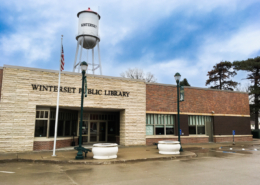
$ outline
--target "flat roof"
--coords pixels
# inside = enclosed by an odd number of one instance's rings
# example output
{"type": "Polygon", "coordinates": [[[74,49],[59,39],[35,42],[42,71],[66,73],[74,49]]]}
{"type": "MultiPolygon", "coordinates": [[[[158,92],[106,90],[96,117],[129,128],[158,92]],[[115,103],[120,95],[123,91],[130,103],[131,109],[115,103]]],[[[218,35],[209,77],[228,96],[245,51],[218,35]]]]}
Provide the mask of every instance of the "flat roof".
{"type": "MultiPolygon", "coordinates": [[[[238,93],[249,94],[246,92],[234,91],[224,90],[216,89],[206,88],[198,87],[188,86],[184,86],[184,88],[189,88],[194,89],[205,90],[216,91],[227,92],[234,93],[238,93]]],[[[145,84],[155,85],[168,86],[177,87],[177,85],[168,84],[158,83],[147,83],[145,84]]]]}
{"type": "MultiPolygon", "coordinates": [[[[4,64],[3,68],[8,68],[21,69],[35,71],[50,72],[55,73],[59,73],[59,70],[54,70],[38,68],[34,68],[28,67],[18,66],[8,65],[4,64]]],[[[87,76],[91,76],[101,78],[116,79],[130,81],[144,82],[145,84],[145,81],[144,80],[134,79],[119,77],[106,76],[102,75],[86,74],[87,76]]],[[[79,75],[83,75],[81,73],[65,71],[62,71],[61,74],[79,75]]]]}

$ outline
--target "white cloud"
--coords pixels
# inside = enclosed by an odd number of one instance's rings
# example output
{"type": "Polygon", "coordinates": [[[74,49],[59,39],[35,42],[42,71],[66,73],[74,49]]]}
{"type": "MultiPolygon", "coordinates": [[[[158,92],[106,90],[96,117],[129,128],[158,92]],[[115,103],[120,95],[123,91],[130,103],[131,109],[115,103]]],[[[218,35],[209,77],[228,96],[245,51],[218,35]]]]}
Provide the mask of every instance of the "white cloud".
{"type": "Polygon", "coordinates": [[[52,42],[53,44],[54,37],[56,33],[55,34],[55,27],[59,27],[60,25],[59,24],[47,23],[47,27],[46,25],[38,26],[35,29],[33,25],[23,30],[18,28],[20,30],[19,33],[14,33],[0,37],[0,49],[2,52],[5,58],[14,58],[17,53],[22,53],[18,59],[17,57],[17,62],[19,62],[23,61],[23,64],[29,64],[33,62],[42,61],[46,61],[50,58],[53,47],[52,42]],[[27,30],[34,30],[33,32],[27,30]]]}
{"type": "MultiPolygon", "coordinates": [[[[256,53],[260,51],[260,26],[256,25],[243,25],[242,28],[233,33],[231,37],[228,37],[224,39],[220,39],[216,36],[214,37],[207,34],[204,39],[205,41],[201,43],[200,47],[196,55],[197,55],[196,60],[191,61],[188,59],[182,58],[178,58],[174,60],[164,61],[153,61],[154,53],[147,53],[138,61],[140,62],[134,64],[135,61],[131,62],[127,65],[123,64],[117,67],[116,73],[120,75],[120,72],[124,71],[128,68],[138,67],[139,68],[144,69],[145,72],[152,72],[157,78],[159,83],[165,83],[174,84],[175,82],[173,77],[176,72],[180,72],[183,78],[187,78],[191,85],[195,86],[204,87],[207,76],[207,72],[211,70],[215,64],[221,62],[219,61],[225,60],[233,62],[235,60],[244,60],[248,58],[256,57],[256,53]]],[[[246,77],[246,73],[240,72],[235,78],[235,80],[242,83],[247,83],[240,80],[246,77]]],[[[116,69],[110,69],[114,71],[116,69]]]]}
{"type": "MultiPolygon", "coordinates": [[[[66,39],[69,40],[67,44],[76,46],[75,35],[77,31],[77,19],[76,14],[80,11],[89,7],[95,11],[100,7],[101,13],[100,29],[101,41],[101,56],[104,74],[117,76],[129,67],[138,67],[142,68],[147,72],[151,72],[155,74],[159,82],[166,83],[172,83],[172,79],[175,72],[179,72],[196,86],[203,86],[204,82],[201,78],[205,78],[207,71],[211,69],[214,64],[222,60],[236,60],[245,59],[253,55],[260,49],[258,42],[260,38],[258,23],[249,23],[253,25],[242,25],[238,31],[234,31],[233,36],[220,40],[219,36],[206,35],[198,47],[200,48],[197,54],[197,60],[192,61],[182,58],[171,59],[167,61],[152,61],[156,54],[146,49],[142,51],[143,55],[139,60],[135,61],[126,66],[122,60],[120,65],[117,61],[113,61],[116,55],[125,49],[118,47],[119,43],[137,34],[145,34],[155,27],[157,22],[163,20],[176,13],[180,13],[184,16],[189,17],[200,15],[206,16],[214,10],[221,11],[221,14],[227,14],[243,9],[258,1],[230,0],[217,0],[213,1],[203,0],[198,1],[190,0],[164,0],[158,1],[142,0],[120,1],[121,0],[91,1],[82,0],[74,1],[68,0],[60,1],[46,0],[42,1],[28,0],[10,0],[1,2],[1,7],[13,13],[4,15],[6,18],[6,23],[13,28],[11,33],[0,34],[0,43],[1,61],[7,61],[8,58],[13,58],[21,52],[23,56],[16,61],[26,61],[28,65],[36,63],[40,60],[51,63],[53,59],[52,52],[55,48],[59,47],[59,39],[61,34],[64,34],[66,39]]],[[[194,24],[190,25],[181,25],[187,32],[197,29],[198,25],[194,24]]],[[[74,59],[75,50],[71,51],[65,51],[65,59],[69,56],[74,59]]],[[[169,42],[174,45],[177,41],[169,38],[169,42]]],[[[65,63],[69,65],[70,61],[65,63]]],[[[186,36],[184,32],[182,36],[186,36]]]]}

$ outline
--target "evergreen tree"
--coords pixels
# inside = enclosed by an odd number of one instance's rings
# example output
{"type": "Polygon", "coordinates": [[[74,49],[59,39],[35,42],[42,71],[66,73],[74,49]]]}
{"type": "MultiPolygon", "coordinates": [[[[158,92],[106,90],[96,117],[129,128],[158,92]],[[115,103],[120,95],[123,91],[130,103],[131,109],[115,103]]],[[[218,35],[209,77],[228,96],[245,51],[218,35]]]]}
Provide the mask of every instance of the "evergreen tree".
{"type": "Polygon", "coordinates": [[[230,77],[234,77],[237,73],[235,71],[231,71],[232,65],[232,63],[228,61],[223,62],[217,63],[214,67],[213,65],[213,70],[209,71],[208,72],[207,76],[209,76],[209,78],[206,82],[206,86],[212,83],[215,85],[210,87],[210,88],[217,89],[225,90],[229,90],[233,91],[233,87],[234,89],[236,87],[238,83],[234,81],[230,80],[230,77]]]}
{"type": "Polygon", "coordinates": [[[249,95],[253,95],[254,99],[254,103],[250,105],[250,112],[253,112],[255,116],[254,115],[255,123],[255,129],[258,129],[258,119],[260,107],[260,100],[259,102],[260,94],[260,86],[259,88],[260,82],[260,58],[259,56],[255,58],[250,58],[246,60],[238,61],[234,61],[233,64],[235,70],[239,71],[240,70],[249,72],[246,79],[250,80],[253,85],[249,86],[249,95]]]}
{"type": "Polygon", "coordinates": [[[180,85],[183,86],[190,86],[190,85],[185,77],[181,82],[180,80],[180,85]]]}

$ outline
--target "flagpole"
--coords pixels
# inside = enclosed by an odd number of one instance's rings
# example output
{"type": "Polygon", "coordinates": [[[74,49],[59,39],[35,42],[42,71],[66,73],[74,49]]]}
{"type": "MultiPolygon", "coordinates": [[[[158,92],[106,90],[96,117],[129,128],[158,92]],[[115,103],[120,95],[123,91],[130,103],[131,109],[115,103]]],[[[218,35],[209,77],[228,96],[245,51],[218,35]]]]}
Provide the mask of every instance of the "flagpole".
{"type": "Polygon", "coordinates": [[[60,85],[60,81],[61,67],[62,51],[62,46],[63,36],[62,34],[61,41],[61,49],[60,56],[61,54],[59,65],[59,76],[58,87],[57,102],[56,111],[55,126],[54,140],[53,149],[53,155],[51,156],[56,156],[55,154],[56,146],[57,130],[58,117],[59,109],[59,101],[60,85]]]}

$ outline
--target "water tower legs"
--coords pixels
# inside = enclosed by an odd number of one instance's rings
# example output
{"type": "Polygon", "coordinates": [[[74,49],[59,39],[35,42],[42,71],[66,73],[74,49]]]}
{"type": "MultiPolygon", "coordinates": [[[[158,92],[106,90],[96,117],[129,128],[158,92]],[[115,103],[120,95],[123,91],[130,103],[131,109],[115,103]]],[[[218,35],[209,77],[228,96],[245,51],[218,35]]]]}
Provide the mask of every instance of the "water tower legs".
{"type": "Polygon", "coordinates": [[[84,36],[81,42],[81,44],[80,55],[79,62],[81,62],[82,53],[83,45],[83,44],[84,36]]]}
{"type": "Polygon", "coordinates": [[[92,48],[92,71],[94,75],[94,48],[92,48]]]}
{"type": "MultiPolygon", "coordinates": [[[[95,63],[95,55],[94,48],[92,48],[92,63],[89,59],[90,55],[89,57],[88,50],[90,49],[86,49],[87,55],[82,56],[83,52],[84,54],[83,46],[85,38],[84,36],[83,36],[78,39],[77,44],[75,59],[74,61],[73,72],[80,72],[80,64],[82,61],[86,61],[88,63],[89,67],[89,70],[92,71],[92,74],[95,74],[95,69],[96,71],[99,67],[100,69],[100,75],[102,75],[102,70],[101,63],[100,52],[99,41],[97,41],[97,47],[98,51],[97,51],[99,63],[95,63]],[[90,65],[92,65],[92,69],[90,66],[90,65]],[[79,53],[79,57],[78,56],[79,53]],[[79,60],[77,59],[79,58],[79,60]]],[[[88,73],[87,71],[86,73],[88,73]]]]}
{"type": "Polygon", "coordinates": [[[77,41],[77,45],[75,58],[74,62],[73,71],[74,73],[76,68],[77,62],[76,64],[77,60],[78,53],[79,45],[79,41],[77,41]]]}

